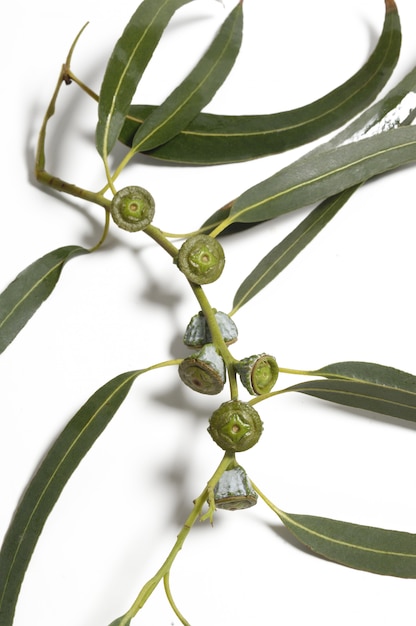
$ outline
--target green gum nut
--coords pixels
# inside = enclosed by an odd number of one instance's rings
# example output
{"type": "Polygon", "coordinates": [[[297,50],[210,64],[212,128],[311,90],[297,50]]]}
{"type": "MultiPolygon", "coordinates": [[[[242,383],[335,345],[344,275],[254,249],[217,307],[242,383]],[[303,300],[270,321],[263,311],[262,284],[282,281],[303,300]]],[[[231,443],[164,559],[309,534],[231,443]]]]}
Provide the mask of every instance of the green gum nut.
{"type": "Polygon", "coordinates": [[[213,344],[207,344],[198,352],[184,359],[179,365],[178,372],[181,379],[187,386],[197,392],[209,395],[215,395],[221,392],[225,384],[226,376],[225,364],[222,358],[217,352],[213,344]]]}
{"type": "Polygon", "coordinates": [[[255,505],[258,497],[252,486],[250,481],[244,469],[239,464],[231,469],[225,471],[214,488],[214,500],[216,508],[234,511],[249,508],[255,505]]]}
{"type": "Polygon", "coordinates": [[[198,284],[206,284],[211,283],[218,279],[222,273],[225,262],[225,257],[223,249],[220,243],[215,239],[207,235],[196,235],[186,240],[182,245],[175,260],[179,268],[191,282],[198,284]]]}
{"type": "Polygon", "coordinates": [[[267,354],[263,354],[253,355],[238,362],[235,367],[240,377],[241,382],[251,395],[261,395],[270,392],[276,383],[279,373],[279,369],[275,358],[267,354]]]}
{"type": "Polygon", "coordinates": [[[110,209],[111,214],[114,221],[120,228],[130,232],[136,232],[144,229],[152,222],[155,212],[155,203],[153,198],[147,190],[141,187],[135,186],[129,186],[122,189],[115,194],[112,201],[110,209]]]}
{"type": "MultiPolygon", "coordinates": [[[[186,329],[183,340],[188,347],[201,347],[207,343],[212,343],[212,338],[205,315],[201,311],[192,317],[186,329]]],[[[226,314],[219,311],[213,311],[222,336],[226,344],[229,345],[235,342],[238,337],[238,330],[233,320],[226,314]]]]}
{"type": "Polygon", "coordinates": [[[227,452],[241,452],[249,449],[257,443],[263,431],[263,424],[259,415],[255,409],[247,403],[239,400],[231,400],[222,404],[211,416],[209,423],[208,431],[215,443],[220,447],[227,452]]]}

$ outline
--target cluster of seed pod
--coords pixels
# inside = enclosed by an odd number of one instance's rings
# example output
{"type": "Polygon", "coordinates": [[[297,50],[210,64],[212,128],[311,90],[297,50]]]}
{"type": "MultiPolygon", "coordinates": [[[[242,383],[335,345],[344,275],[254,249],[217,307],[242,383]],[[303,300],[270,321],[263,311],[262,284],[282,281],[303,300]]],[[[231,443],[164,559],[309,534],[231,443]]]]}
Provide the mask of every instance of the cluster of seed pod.
{"type": "MultiPolygon", "coordinates": [[[[193,316],[186,329],[183,340],[187,347],[196,348],[199,350],[183,360],[179,367],[179,374],[182,381],[192,389],[201,393],[212,395],[220,393],[225,385],[226,377],[226,369],[223,359],[212,342],[212,336],[205,315],[201,312],[193,316]]],[[[215,318],[225,342],[228,345],[236,341],[238,336],[237,327],[231,318],[223,312],[214,311],[215,318]]]]}
{"type": "MultiPolygon", "coordinates": [[[[188,347],[200,349],[195,353],[183,360],[179,368],[179,374],[184,383],[196,391],[208,394],[215,394],[221,391],[225,383],[225,367],[222,358],[218,353],[213,343],[210,329],[204,314],[200,312],[193,316],[186,329],[183,340],[188,347]],[[197,367],[197,377],[194,376],[197,367]]],[[[243,385],[251,395],[261,395],[270,392],[277,381],[279,370],[276,360],[273,356],[262,353],[242,359],[235,363],[235,368],[243,385]]],[[[218,311],[214,311],[215,319],[226,345],[230,345],[238,339],[238,330],[233,320],[225,313],[218,311]]]]}
{"type": "MultiPolygon", "coordinates": [[[[213,342],[211,331],[205,316],[201,310],[189,322],[184,335],[184,344],[198,350],[182,361],[179,366],[179,376],[187,386],[200,393],[211,395],[220,393],[224,387],[226,379],[226,369],[224,361],[213,342]]],[[[209,420],[208,431],[215,443],[229,454],[247,450],[257,443],[263,431],[263,424],[257,411],[248,403],[236,399],[222,403],[209,420]]],[[[221,275],[226,260],[222,246],[213,238],[207,235],[197,235],[185,240],[174,260],[178,267],[190,282],[200,285],[213,282],[221,275]]],[[[122,189],[114,195],[110,209],[111,216],[119,227],[130,232],[136,232],[144,229],[152,222],[155,211],[155,203],[150,193],[142,187],[130,186],[122,189]]],[[[236,464],[222,475],[214,489],[214,502],[216,507],[231,510],[239,510],[256,505],[257,496],[244,469],[236,464]]],[[[236,362],[235,367],[242,383],[250,394],[257,395],[270,391],[279,375],[275,358],[261,353],[236,362]]],[[[238,338],[238,330],[233,320],[225,313],[214,310],[215,321],[226,345],[232,345],[238,338]]]]}

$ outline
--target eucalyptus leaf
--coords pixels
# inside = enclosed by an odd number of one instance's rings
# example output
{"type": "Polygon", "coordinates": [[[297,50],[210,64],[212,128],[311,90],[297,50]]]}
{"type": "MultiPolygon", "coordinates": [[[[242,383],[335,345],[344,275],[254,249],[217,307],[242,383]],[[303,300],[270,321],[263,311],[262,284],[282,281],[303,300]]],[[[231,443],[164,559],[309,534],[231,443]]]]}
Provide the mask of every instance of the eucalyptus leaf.
{"type": "MultiPolygon", "coordinates": [[[[392,1],[386,0],[386,13],[383,29],[376,47],[368,60],[358,72],[336,89],[314,102],[296,109],[267,115],[248,115],[236,116],[201,113],[182,131],[172,140],[146,153],[153,157],[178,162],[197,164],[214,164],[241,161],[281,152],[304,144],[326,134],[343,124],[371,103],[386,83],[398,60],[401,43],[401,28],[396,6],[392,1]]],[[[138,129],[158,108],[150,105],[132,105],[120,134],[120,141],[131,146],[138,129]]]]}
{"type": "MultiPolygon", "coordinates": [[[[357,185],[325,200],[315,209],[280,243],[265,256],[239,287],[234,298],[232,314],[274,279],[293,259],[300,251],[305,248],[361,185],[357,185]]],[[[361,137],[379,133],[394,128],[411,124],[416,114],[416,94],[410,90],[416,86],[416,73],[414,69],[387,97],[385,101],[376,105],[370,115],[360,121],[357,128],[357,122],[353,123],[346,134],[342,131],[343,140],[347,136],[351,142],[351,135],[357,137],[357,141],[361,137]]],[[[211,218],[214,227],[221,223],[225,210],[219,210],[211,218]]],[[[336,147],[339,137],[329,143],[332,147],[336,147]]],[[[323,150],[319,148],[310,153],[316,156],[323,150]]]]}
{"type": "Polygon", "coordinates": [[[34,549],[48,516],[59,497],[65,485],[83,458],[106,427],[125,398],[134,380],[146,370],[138,370],[118,375],[94,393],[70,421],[54,443],[41,463],[23,495],[16,510],[0,551],[0,579],[2,583],[0,591],[0,625],[12,624],[16,604],[24,575],[34,549]]]}
{"type": "Polygon", "coordinates": [[[353,568],[379,574],[407,578],[416,578],[416,535],[409,533],[366,526],[315,516],[286,513],[276,508],[276,512],[285,526],[305,545],[315,552],[331,560],[353,568]]]}
{"type": "Polygon", "coordinates": [[[88,253],[88,250],[78,246],[66,246],[55,250],[42,257],[30,265],[18,275],[15,279],[0,295],[0,353],[4,351],[22,329],[42,303],[46,300],[53,290],[59,278],[65,262],[76,256],[88,253]]]}
{"type": "Polygon", "coordinates": [[[284,391],[294,391],[302,393],[335,403],[391,416],[410,421],[416,421],[416,392],[389,384],[379,384],[375,382],[350,379],[335,378],[326,380],[312,380],[289,387],[284,391]]]}
{"type": "Polygon", "coordinates": [[[243,193],[231,206],[229,222],[256,222],[271,219],[288,212],[324,199],[369,179],[377,175],[416,160],[416,127],[402,127],[332,149],[323,151],[316,155],[305,157],[284,168],[274,175],[243,193]]]}
{"type": "Polygon", "coordinates": [[[339,378],[364,382],[370,382],[379,385],[391,387],[411,392],[416,393],[416,376],[404,371],[387,366],[366,362],[349,361],[331,364],[309,373],[330,378],[339,378]]]}
{"type": "Polygon", "coordinates": [[[284,269],[288,266],[291,262],[313,239],[328,223],[359,187],[355,186],[325,200],[316,208],[285,238],[265,256],[239,287],[234,297],[232,315],[266,286],[284,269]]]}
{"type": "Polygon", "coordinates": [[[352,141],[357,141],[367,136],[382,133],[398,127],[410,125],[415,118],[416,112],[416,66],[406,76],[381,99],[371,106],[343,129],[328,140],[315,148],[305,156],[309,157],[352,141]]]}
{"type": "Polygon", "coordinates": [[[167,25],[175,11],[192,0],[143,0],[131,18],[115,46],[107,65],[100,92],[98,110],[98,122],[96,132],[96,145],[99,153],[104,158],[109,154],[117,140],[139,82],[167,25]]]}
{"type": "Polygon", "coordinates": [[[223,24],[214,40],[201,59],[180,85],[172,92],[160,107],[155,108],[145,121],[138,129],[134,137],[132,145],[136,151],[144,151],[153,149],[169,140],[183,130],[212,98],[217,90],[224,81],[233,66],[241,45],[243,20],[242,2],[239,2],[223,24]]]}
{"type": "MultiPolygon", "coordinates": [[[[416,66],[382,99],[368,109],[344,129],[329,140],[321,144],[296,161],[298,167],[312,158],[319,158],[320,154],[331,149],[341,146],[347,142],[357,141],[369,134],[385,132],[391,129],[406,125],[411,123],[416,113],[416,66]]],[[[203,223],[202,228],[210,232],[228,219],[235,199],[216,211],[203,223]]],[[[237,223],[233,223],[222,230],[221,235],[231,232],[237,227],[237,223]]],[[[240,228],[245,227],[240,223],[240,228]]],[[[256,221],[250,224],[255,225],[256,221]]]]}

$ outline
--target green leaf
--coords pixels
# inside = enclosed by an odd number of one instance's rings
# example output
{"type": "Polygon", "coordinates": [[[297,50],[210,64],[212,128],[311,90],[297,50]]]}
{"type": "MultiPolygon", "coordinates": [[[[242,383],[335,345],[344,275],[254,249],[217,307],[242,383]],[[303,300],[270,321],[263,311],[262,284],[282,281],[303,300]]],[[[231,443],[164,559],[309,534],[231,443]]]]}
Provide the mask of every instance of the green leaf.
{"type": "Polygon", "coordinates": [[[25,572],[38,539],[48,516],[67,482],[82,459],[106,427],[125,398],[133,382],[139,375],[148,370],[138,370],[118,375],[94,393],[70,421],[52,446],[37,470],[20,501],[4,540],[0,553],[0,578],[2,585],[0,592],[0,624],[5,626],[12,623],[18,596],[25,572]]]}
{"type": "MultiPolygon", "coordinates": [[[[196,164],[214,164],[246,160],[284,151],[304,144],[320,137],[343,124],[366,107],[376,96],[388,80],[398,60],[401,42],[400,22],[394,2],[386,0],[386,12],[384,26],[377,45],[369,59],[359,71],[343,84],[325,96],[303,107],[289,111],[266,115],[229,116],[201,113],[176,137],[148,154],[159,159],[196,164]]],[[[120,134],[120,141],[131,146],[137,129],[157,107],[146,105],[133,105],[120,134]]]]}
{"type": "Polygon", "coordinates": [[[65,262],[76,256],[88,253],[88,250],[78,246],[67,246],[55,250],[45,255],[30,265],[18,275],[14,281],[0,295],[0,353],[4,351],[36,311],[42,303],[52,292],[59,278],[65,262]]]}
{"type": "Polygon", "coordinates": [[[283,523],[301,542],[315,552],[331,560],[353,568],[380,574],[405,578],[416,578],[416,535],[404,532],[395,531],[349,523],[321,517],[306,515],[290,514],[273,507],[283,523]]]}
{"type": "Polygon", "coordinates": [[[284,391],[293,391],[302,393],[339,404],[383,414],[410,421],[416,421],[416,390],[399,387],[391,383],[379,383],[370,381],[338,378],[324,380],[312,380],[289,387],[284,391]]]}
{"type": "Polygon", "coordinates": [[[373,363],[350,361],[348,362],[342,362],[331,364],[309,373],[330,378],[339,378],[364,382],[370,382],[376,384],[400,389],[416,393],[416,376],[398,369],[373,363]]]}
{"type": "Polygon", "coordinates": [[[231,206],[229,222],[256,222],[271,219],[288,212],[324,199],[369,179],[374,176],[416,160],[416,127],[404,127],[384,132],[378,135],[304,157],[293,163],[272,176],[243,193],[231,206]]]}
{"type": "Polygon", "coordinates": [[[192,0],[144,0],[133,15],[116,45],[107,65],[99,96],[98,121],[96,132],[96,144],[98,151],[103,158],[108,155],[116,142],[138,84],[169,21],[176,10],[192,0]]]}
{"type": "Polygon", "coordinates": [[[313,239],[336,214],[352,195],[358,187],[355,186],[327,199],[315,209],[285,238],[265,256],[239,287],[234,297],[232,315],[264,288],[284,269],[288,266],[291,262],[313,239]]]}
{"type": "Polygon", "coordinates": [[[144,151],[152,149],[166,142],[183,130],[212,98],[229,73],[234,63],[241,45],[243,20],[242,2],[239,2],[223,24],[214,40],[199,62],[179,86],[168,97],[162,105],[154,109],[152,113],[138,129],[134,137],[132,144],[136,151],[144,151]]]}
{"type": "MultiPolygon", "coordinates": [[[[232,314],[262,289],[282,271],[295,257],[302,250],[306,247],[346,202],[359,186],[359,184],[325,200],[315,209],[308,216],[301,224],[268,254],[260,262],[238,289],[234,299],[232,314]]],[[[412,91],[416,78],[416,73],[414,69],[393,92],[388,95],[385,102],[377,104],[371,114],[360,121],[357,129],[357,122],[353,122],[354,129],[350,126],[346,136],[350,138],[356,134],[381,133],[388,129],[411,124],[416,114],[416,95],[412,91]]],[[[210,219],[213,225],[221,223],[225,210],[219,210],[210,219]]],[[[336,147],[339,142],[339,138],[329,142],[331,147],[336,147]]],[[[319,147],[309,154],[317,155],[324,150],[319,147]]],[[[340,134],[345,138],[345,131],[340,134]]]]}
{"type": "MultiPolygon", "coordinates": [[[[315,148],[296,162],[299,167],[313,157],[318,158],[321,153],[342,145],[346,142],[365,137],[367,133],[384,132],[389,129],[410,124],[414,118],[416,113],[416,66],[410,73],[381,100],[368,109],[344,129],[329,140],[315,148]]],[[[228,219],[235,199],[222,208],[214,212],[201,226],[209,232],[228,219]]],[[[231,232],[237,228],[247,228],[251,225],[245,225],[234,223],[221,231],[221,235],[231,232]]],[[[251,226],[257,223],[252,221],[251,226]]]]}

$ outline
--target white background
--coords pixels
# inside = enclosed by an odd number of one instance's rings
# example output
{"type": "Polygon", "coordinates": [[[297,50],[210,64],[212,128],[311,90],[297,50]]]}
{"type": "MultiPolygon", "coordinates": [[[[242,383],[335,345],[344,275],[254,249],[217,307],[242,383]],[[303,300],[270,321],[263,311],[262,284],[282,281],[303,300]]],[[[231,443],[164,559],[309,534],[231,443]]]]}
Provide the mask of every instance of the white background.
{"type": "MultiPolygon", "coordinates": [[[[115,418],[76,471],[47,522],[23,584],[14,626],[106,626],[130,606],[141,586],[161,565],[190,509],[222,455],[206,432],[208,416],[228,396],[201,397],[180,386],[175,370],[154,372],[137,381],[115,418]]],[[[5,532],[22,491],[47,448],[74,413],[96,389],[119,373],[188,354],[180,341],[185,325],[199,308],[167,256],[140,234],[130,236],[113,228],[107,244],[98,254],[70,261],[54,293],[0,358],[0,537],[5,532]]],[[[414,168],[409,166],[364,186],[333,221],[281,276],[235,316],[241,337],[232,352],[239,358],[264,350],[275,355],[282,367],[314,369],[336,361],[359,360],[376,362],[416,373],[414,314],[415,229],[414,168]]],[[[214,526],[197,524],[172,570],[171,582],[175,599],[192,626],[318,623],[322,626],[414,624],[415,582],[355,571],[315,557],[295,543],[265,505],[241,513],[217,512],[214,526]]],[[[51,250],[67,244],[92,245],[100,236],[102,209],[40,189],[32,174],[38,128],[71,41],[84,22],[90,21],[73,58],[73,71],[98,92],[107,57],[137,4],[128,0],[117,5],[107,0],[16,2],[9,3],[7,20],[1,20],[2,134],[1,168],[0,289],[32,261],[51,250]]],[[[307,397],[287,395],[259,406],[266,429],[260,443],[239,458],[251,477],[277,505],[289,512],[313,514],[416,533],[416,431],[412,424],[359,411],[342,409],[307,397]]],[[[244,44],[231,76],[206,110],[221,113],[265,113],[294,108],[316,99],[343,82],[364,63],[376,43],[384,18],[383,0],[311,1],[245,0],[244,44]]],[[[307,150],[303,149],[243,164],[208,168],[172,167],[142,160],[128,168],[121,182],[146,186],[156,198],[158,227],[177,232],[192,230],[217,208],[307,150]]],[[[235,3],[199,0],[177,12],[143,80],[139,101],[160,102],[196,60],[235,3]]],[[[103,167],[93,145],[97,106],[73,86],[63,90],[48,140],[48,170],[79,185],[98,190],[104,183],[103,167]]],[[[222,279],[206,290],[213,307],[228,312],[234,291],[260,258],[297,224],[305,213],[298,213],[225,242],[227,264],[222,279]]],[[[402,56],[388,87],[395,85],[416,63],[416,3],[412,0],[398,2],[403,28],[402,56]]],[[[157,626],[179,624],[159,588],[133,623],[157,626]]],[[[282,376],[279,384],[283,387],[299,379],[282,376]]]]}

